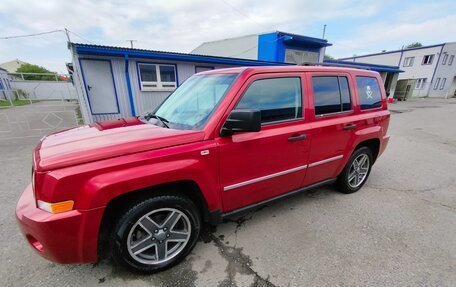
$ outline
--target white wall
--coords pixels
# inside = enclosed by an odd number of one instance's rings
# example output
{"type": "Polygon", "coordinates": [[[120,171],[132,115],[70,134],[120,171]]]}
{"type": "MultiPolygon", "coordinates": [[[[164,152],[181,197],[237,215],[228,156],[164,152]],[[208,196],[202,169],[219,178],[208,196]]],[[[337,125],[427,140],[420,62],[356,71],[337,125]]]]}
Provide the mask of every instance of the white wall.
{"type": "Polygon", "coordinates": [[[210,42],[206,42],[194,49],[191,53],[196,54],[216,56],[248,59],[257,60],[258,56],[258,35],[248,35],[242,37],[227,39],[216,41],[210,42]]]}
{"type": "Polygon", "coordinates": [[[435,73],[434,79],[430,88],[429,95],[431,97],[443,97],[445,98],[454,96],[455,87],[456,67],[456,43],[446,43],[442,51],[437,69],[435,73]],[[449,65],[449,60],[451,55],[455,55],[452,65],[449,65]],[[445,54],[448,55],[447,60],[445,64],[443,64],[443,59],[445,54]],[[443,79],[446,79],[443,89],[440,89],[443,79]],[[439,81],[438,85],[435,89],[435,85],[437,81],[439,81]]]}

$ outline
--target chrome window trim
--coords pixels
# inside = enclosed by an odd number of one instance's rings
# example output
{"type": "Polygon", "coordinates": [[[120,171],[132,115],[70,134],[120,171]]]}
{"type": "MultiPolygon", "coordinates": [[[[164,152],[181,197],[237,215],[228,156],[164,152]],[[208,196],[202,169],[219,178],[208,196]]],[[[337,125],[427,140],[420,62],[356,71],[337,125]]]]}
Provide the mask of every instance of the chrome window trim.
{"type": "Polygon", "coordinates": [[[354,111],[352,108],[351,110],[336,112],[323,114],[315,115],[315,118],[319,118],[329,116],[343,114],[353,113],[354,111]]]}
{"type": "Polygon", "coordinates": [[[334,157],[329,158],[316,162],[314,162],[308,165],[309,168],[312,167],[316,166],[330,162],[341,159],[342,157],[343,159],[343,155],[339,155],[334,157]]]}
{"type": "Polygon", "coordinates": [[[307,168],[307,165],[303,165],[294,168],[275,173],[257,178],[256,178],[242,182],[227,186],[224,187],[224,191],[226,191],[241,187],[247,185],[255,183],[273,178],[283,175],[291,173],[297,171],[302,170],[307,168]]]}

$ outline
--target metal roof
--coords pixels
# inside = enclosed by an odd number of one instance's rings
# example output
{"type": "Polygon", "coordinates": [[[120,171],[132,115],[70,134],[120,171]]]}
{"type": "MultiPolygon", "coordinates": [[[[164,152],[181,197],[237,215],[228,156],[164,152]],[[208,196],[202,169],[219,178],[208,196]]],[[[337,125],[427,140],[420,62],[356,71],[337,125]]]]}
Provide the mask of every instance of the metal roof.
{"type": "Polygon", "coordinates": [[[347,61],[339,60],[324,60],[324,63],[329,63],[340,64],[355,65],[357,66],[369,68],[371,70],[379,72],[398,72],[396,73],[405,72],[402,70],[400,70],[398,66],[379,65],[375,64],[366,63],[360,62],[347,61]]]}
{"type": "Polygon", "coordinates": [[[85,55],[113,56],[118,57],[144,58],[163,59],[181,61],[201,62],[210,63],[215,63],[232,65],[255,66],[266,66],[289,65],[294,65],[281,62],[263,61],[237,58],[233,58],[195,54],[172,52],[153,50],[120,47],[88,44],[76,43],[71,43],[71,45],[78,54],[85,55]]]}

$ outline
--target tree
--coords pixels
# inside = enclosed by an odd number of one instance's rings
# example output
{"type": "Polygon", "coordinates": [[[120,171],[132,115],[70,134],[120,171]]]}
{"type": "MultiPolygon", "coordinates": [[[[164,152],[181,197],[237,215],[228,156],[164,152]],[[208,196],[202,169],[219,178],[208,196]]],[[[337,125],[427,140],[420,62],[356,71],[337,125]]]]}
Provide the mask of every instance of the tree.
{"type": "Polygon", "coordinates": [[[324,60],[335,60],[335,58],[329,55],[324,55],[324,60]]]}
{"type": "MultiPolygon", "coordinates": [[[[36,65],[30,64],[26,63],[28,64],[23,64],[15,71],[18,73],[39,73],[56,74],[48,70],[43,67],[36,65]]],[[[24,75],[24,79],[27,80],[40,80],[47,81],[45,80],[55,81],[56,77],[53,75],[24,75]]]]}
{"type": "Polygon", "coordinates": [[[411,43],[407,45],[406,44],[406,48],[416,48],[424,46],[419,42],[413,42],[411,43]]]}

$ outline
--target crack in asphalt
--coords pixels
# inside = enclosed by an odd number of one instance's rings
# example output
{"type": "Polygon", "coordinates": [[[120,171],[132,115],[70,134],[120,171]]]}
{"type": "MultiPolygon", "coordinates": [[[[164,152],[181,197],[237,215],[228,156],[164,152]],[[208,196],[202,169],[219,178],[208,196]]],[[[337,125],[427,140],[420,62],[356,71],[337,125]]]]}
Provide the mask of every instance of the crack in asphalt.
{"type": "Polygon", "coordinates": [[[270,277],[268,274],[267,278],[264,278],[257,273],[252,267],[252,261],[248,255],[242,253],[243,248],[241,248],[225,245],[220,238],[211,233],[210,235],[221,256],[229,263],[226,269],[227,278],[219,283],[219,287],[226,286],[237,286],[234,278],[237,273],[249,275],[254,275],[254,281],[250,287],[257,287],[261,286],[270,287],[277,287],[270,281],[270,277]]]}
{"type": "MultiPolygon", "coordinates": [[[[399,189],[390,187],[388,188],[382,188],[375,186],[370,185],[369,187],[381,191],[394,191],[399,192],[412,196],[417,194],[417,192],[419,193],[435,191],[440,189],[444,189],[454,185],[454,183],[453,183],[446,186],[441,186],[424,189],[417,190],[415,189],[399,189]]],[[[434,205],[437,205],[443,207],[452,211],[456,211],[456,207],[426,199],[424,198],[413,196],[418,199],[434,205]]]]}

